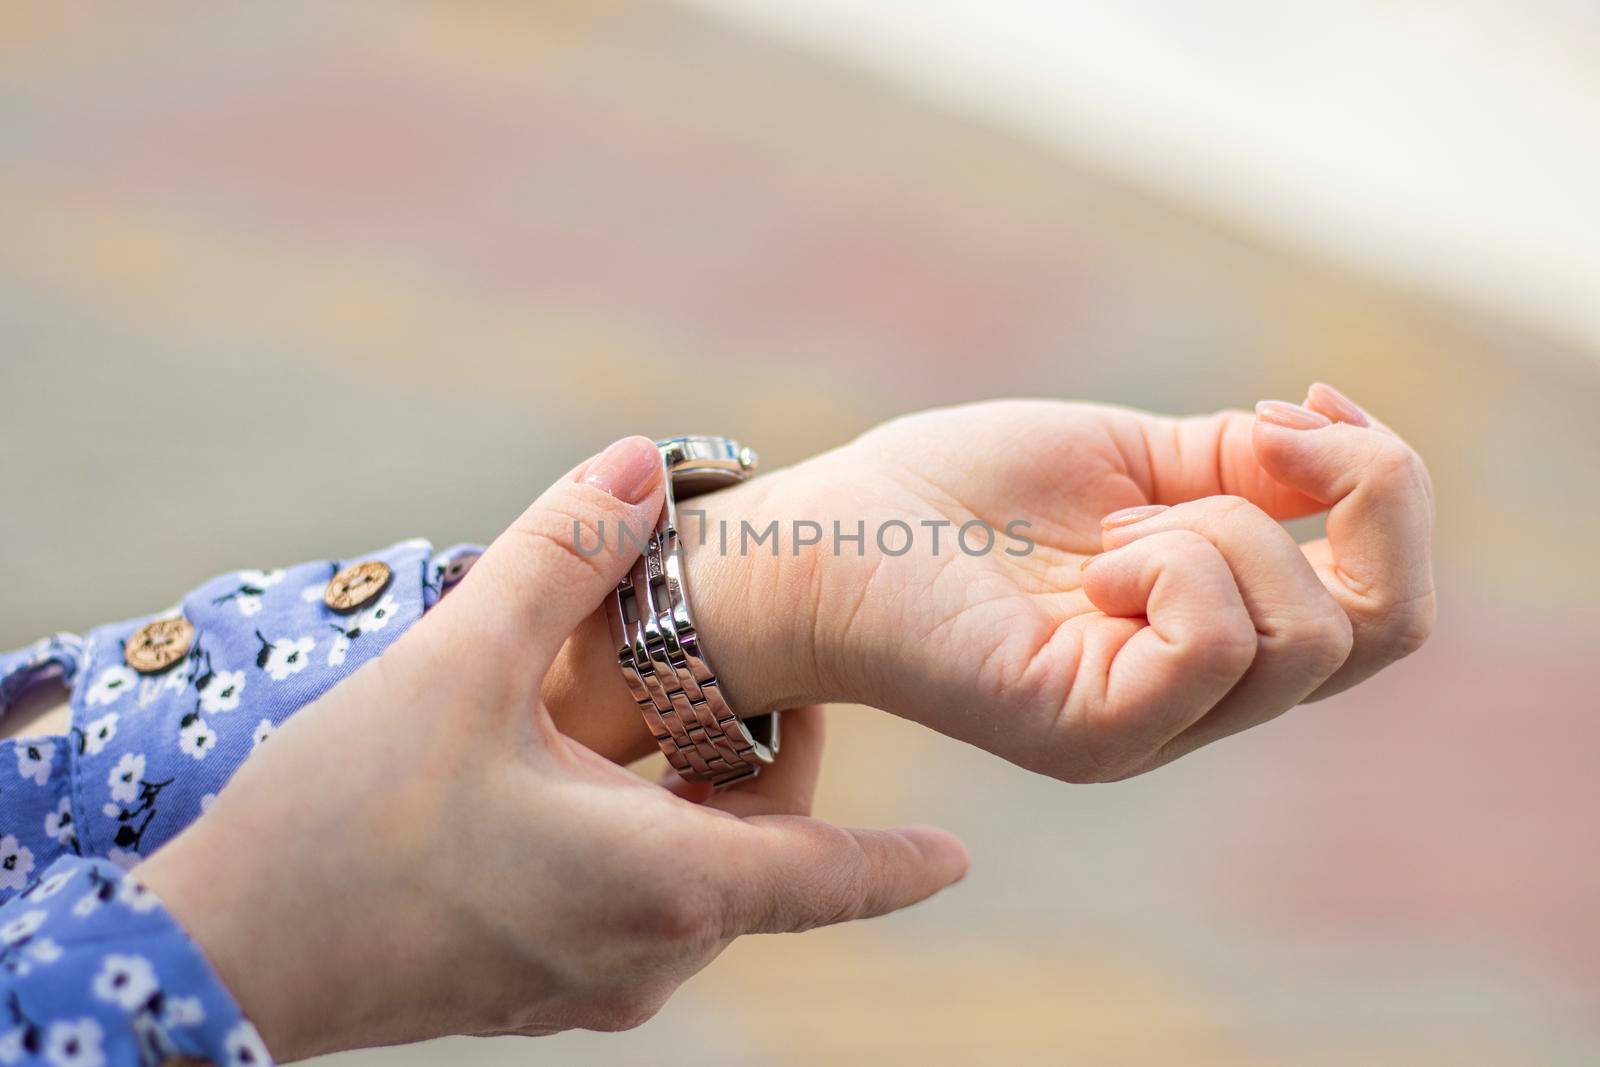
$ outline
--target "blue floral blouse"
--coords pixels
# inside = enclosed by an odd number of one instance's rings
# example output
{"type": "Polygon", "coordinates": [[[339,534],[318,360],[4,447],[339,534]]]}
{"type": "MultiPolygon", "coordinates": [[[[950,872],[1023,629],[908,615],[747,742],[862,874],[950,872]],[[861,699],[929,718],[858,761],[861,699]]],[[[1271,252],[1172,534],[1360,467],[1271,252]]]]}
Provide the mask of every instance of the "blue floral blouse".
{"type": "Polygon", "coordinates": [[[425,541],[408,541],[362,558],[385,562],[393,576],[385,590],[352,614],[335,614],[322,601],[327,582],[347,562],[324,561],[275,570],[236,571],[204,583],[167,612],[97,628],[83,638],[64,633],[0,657],[0,714],[28,688],[54,677],[71,686],[69,735],[0,739],[0,1065],[46,1063],[60,1067],[131,1067],[185,1056],[227,1065],[271,1064],[269,1052],[195,944],[128,870],[202,814],[236,770],[279,724],[386,648],[464,574],[482,550],[463,545],[435,555],[425,541]],[[185,658],[159,674],[138,674],[124,663],[123,644],[145,622],[179,614],[193,625],[195,635],[185,658]]]}

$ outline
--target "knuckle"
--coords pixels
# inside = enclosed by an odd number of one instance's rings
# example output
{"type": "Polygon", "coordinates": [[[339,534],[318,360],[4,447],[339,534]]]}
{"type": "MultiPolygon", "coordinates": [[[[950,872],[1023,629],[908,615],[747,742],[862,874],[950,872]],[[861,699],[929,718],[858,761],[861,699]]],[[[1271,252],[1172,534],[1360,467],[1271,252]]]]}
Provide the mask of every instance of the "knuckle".
{"type": "Polygon", "coordinates": [[[1254,660],[1258,650],[1260,637],[1247,613],[1241,610],[1218,612],[1208,625],[1196,629],[1190,637],[1189,656],[1198,663],[1212,665],[1218,674],[1241,675],[1254,660]]]}
{"type": "Polygon", "coordinates": [[[1200,553],[1210,555],[1217,554],[1214,545],[1205,537],[1195,530],[1183,528],[1167,531],[1154,536],[1161,539],[1159,544],[1168,551],[1178,553],[1200,553]]]}
{"type": "Polygon", "coordinates": [[[1281,643],[1308,668],[1323,678],[1330,676],[1346,662],[1353,648],[1354,631],[1349,617],[1334,605],[1330,605],[1313,618],[1301,620],[1284,630],[1281,636],[1281,643]]]}
{"type": "Polygon", "coordinates": [[[1419,651],[1431,635],[1436,617],[1436,601],[1434,596],[1430,593],[1385,611],[1380,626],[1383,645],[1395,660],[1419,651]]]}
{"type": "Polygon", "coordinates": [[[603,529],[593,520],[564,508],[555,507],[543,510],[536,516],[525,516],[512,525],[510,530],[539,569],[569,569],[578,567],[597,576],[603,573],[600,553],[589,554],[578,547],[603,544],[603,529]]]}
{"type": "Polygon", "coordinates": [[[814,910],[803,916],[797,925],[799,929],[809,929],[844,922],[862,914],[868,905],[867,874],[867,857],[860,842],[849,832],[839,827],[825,826],[820,830],[830,839],[825,849],[829,855],[840,857],[839,861],[817,871],[817,883],[813,888],[812,898],[818,905],[814,910]]]}
{"type": "Polygon", "coordinates": [[[1238,495],[1221,495],[1210,499],[1211,508],[1223,520],[1252,520],[1259,516],[1264,516],[1264,512],[1248,500],[1238,495]]]}
{"type": "Polygon", "coordinates": [[[1425,496],[1429,495],[1430,487],[1428,471],[1420,455],[1406,443],[1398,439],[1385,436],[1379,440],[1379,444],[1369,464],[1370,475],[1377,481],[1386,486],[1414,491],[1425,496]]]}
{"type": "Polygon", "coordinates": [[[1165,563],[1192,566],[1226,566],[1218,549],[1207,537],[1192,529],[1178,528],[1151,535],[1147,540],[1155,558],[1165,563]]]}

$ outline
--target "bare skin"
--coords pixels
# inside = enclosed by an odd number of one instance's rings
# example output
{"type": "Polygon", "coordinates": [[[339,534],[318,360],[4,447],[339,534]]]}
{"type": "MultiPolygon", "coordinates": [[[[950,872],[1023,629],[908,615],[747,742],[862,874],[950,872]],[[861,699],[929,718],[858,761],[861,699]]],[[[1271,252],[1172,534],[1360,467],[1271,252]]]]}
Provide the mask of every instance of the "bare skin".
{"type": "Polygon", "coordinates": [[[740,934],[794,931],[890,912],[921,900],[964,876],[969,859],[959,841],[937,829],[848,830],[806,817],[820,760],[821,721],[814,707],[795,716],[784,762],[752,782],[698,805],[637,777],[558,732],[538,697],[541,679],[573,627],[620,578],[631,561],[622,556],[584,557],[573,550],[571,523],[646,525],[661,508],[660,466],[651,441],[631,437],[551,488],[493,544],[464,582],[390,649],[290,719],[241,769],[208,813],[135,870],[198,942],[278,1059],[460,1033],[546,1034],[575,1027],[612,1030],[635,1026],[654,1013],[671,993],[740,934]]]}
{"type": "MultiPolygon", "coordinates": [[[[814,710],[798,714],[788,750],[775,771],[700,805],[625,773],[612,762],[650,749],[594,609],[632,561],[620,554],[586,557],[573,549],[573,522],[649,524],[661,503],[649,442],[633,438],[627,470],[595,461],[556,485],[494,544],[462,585],[386,653],[297,715],[239,773],[208,814],[137,870],[199,941],[280,1057],[453,1033],[528,1032],[634,1026],[740,932],[795,930],[902,908],[961,878],[968,860],[959,842],[934,829],[844,830],[806,817],[821,741],[814,710]]],[[[748,557],[692,548],[689,577],[704,636],[735,705],[748,713],[838,699],[877,706],[985,748],[1019,765],[1074,782],[1124,778],[1359,681],[1417,648],[1432,626],[1431,489],[1423,463],[1403,441],[1334,391],[1315,386],[1303,406],[1266,402],[1256,411],[1180,420],[1091,405],[1016,400],[929,412],[888,423],[843,448],[705,500],[708,517],[830,523],[1030,523],[1028,554],[800,550],[748,557]],[[1296,546],[1276,520],[1328,509],[1328,540],[1296,546]]]]}
{"type": "MultiPolygon", "coordinates": [[[[846,701],[881,707],[1068,782],[1114,779],[1141,772],[1305,702],[1348,688],[1419,647],[1431,629],[1434,607],[1431,567],[1432,490],[1423,461],[1399,437],[1331,387],[1317,384],[1301,406],[1268,403],[1266,419],[1235,412],[1180,419],[1102,405],[1009,400],[920,413],[885,424],[839,450],[697,501],[707,528],[813,519],[826,529],[901,520],[922,535],[911,553],[888,558],[871,543],[835,556],[829,544],[723,556],[713,544],[688,543],[689,579],[701,631],[735,706],[747,714],[817,702],[846,701]],[[953,546],[961,524],[980,519],[999,529],[1020,517],[1037,547],[1030,555],[966,556],[953,546]],[[1329,511],[1329,538],[1296,547],[1276,520],[1329,511]],[[941,523],[942,555],[933,555],[926,523],[941,523]],[[1152,511],[1103,522],[1112,513],[1140,506],[1152,511]]],[[[607,758],[626,763],[655,749],[617,669],[605,614],[595,610],[579,623],[545,680],[543,695],[557,728],[607,758]]],[[[30,723],[14,713],[0,723],[6,732],[64,733],[66,712],[60,708],[30,723]]]]}
{"type": "MultiPolygon", "coordinates": [[[[1423,461],[1400,438],[1328,386],[1316,385],[1303,406],[1264,402],[1262,412],[1173,418],[1113,407],[1044,401],[1002,401],[924,412],[884,424],[842,448],[701,500],[709,524],[808,519],[849,529],[897,520],[926,535],[925,522],[944,522],[942,555],[932,554],[927,535],[901,556],[825,545],[737,556],[690,544],[689,577],[703,635],[735,706],[748,713],[823,701],[861,702],[906,717],[1037,771],[1073,782],[1111,780],[1142,772],[1303,703],[1349,688],[1418,648],[1433,625],[1432,490],[1423,461]],[[960,525],[979,519],[1002,531],[1016,517],[1029,520],[1034,552],[970,556],[950,547],[960,525]],[[1297,546],[1279,520],[1328,511],[1328,538],[1297,546]]],[[[582,622],[546,681],[544,696],[559,727],[614,758],[641,755],[654,747],[615,668],[603,613],[582,622]]]]}

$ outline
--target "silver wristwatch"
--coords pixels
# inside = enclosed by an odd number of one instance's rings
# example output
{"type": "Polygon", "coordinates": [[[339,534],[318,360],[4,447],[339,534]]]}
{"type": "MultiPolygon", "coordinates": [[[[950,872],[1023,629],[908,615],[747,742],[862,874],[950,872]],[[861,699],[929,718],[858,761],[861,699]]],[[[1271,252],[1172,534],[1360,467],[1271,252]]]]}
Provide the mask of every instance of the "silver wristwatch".
{"type": "Polygon", "coordinates": [[[773,712],[742,721],[725,700],[697,635],[684,580],[684,558],[679,533],[678,504],[698,494],[743,481],[750,476],[758,459],[753,451],[726,437],[686,436],[657,441],[665,471],[665,504],[655,531],[631,573],[619,584],[607,608],[620,667],[651,731],[675,771],[684,779],[708,781],[719,787],[753,776],[774,760],[779,747],[779,714],[773,712]]]}

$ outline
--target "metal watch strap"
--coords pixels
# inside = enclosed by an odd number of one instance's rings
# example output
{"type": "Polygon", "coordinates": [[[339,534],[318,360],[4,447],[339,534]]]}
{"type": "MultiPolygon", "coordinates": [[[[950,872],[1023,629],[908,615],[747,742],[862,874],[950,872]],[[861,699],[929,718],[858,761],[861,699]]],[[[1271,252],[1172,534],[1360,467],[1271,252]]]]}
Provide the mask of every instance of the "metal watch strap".
{"type": "Polygon", "coordinates": [[[775,758],[779,741],[777,712],[741,721],[727,702],[699,641],[684,581],[684,559],[679,532],[677,503],[694,495],[749,478],[757,460],[754,453],[731,439],[718,437],[680,437],[657,441],[665,471],[665,502],[657,527],[630,573],[618,586],[607,608],[620,669],[652,733],[675,771],[686,780],[708,781],[720,787],[755,775],[775,758]]]}

